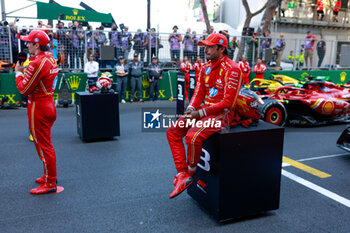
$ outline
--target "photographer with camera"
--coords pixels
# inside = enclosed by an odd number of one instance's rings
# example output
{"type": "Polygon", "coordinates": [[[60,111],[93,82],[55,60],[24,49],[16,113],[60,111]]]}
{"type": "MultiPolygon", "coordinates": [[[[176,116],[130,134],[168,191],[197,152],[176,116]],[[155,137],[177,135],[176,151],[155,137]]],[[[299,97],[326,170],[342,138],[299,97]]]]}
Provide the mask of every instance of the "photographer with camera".
{"type": "Polygon", "coordinates": [[[170,44],[170,54],[172,62],[174,62],[176,58],[177,64],[181,63],[180,62],[180,52],[181,46],[180,42],[182,41],[182,36],[176,31],[178,31],[178,27],[175,25],[173,28],[173,33],[169,35],[168,40],[170,44]]]}
{"type": "Polygon", "coordinates": [[[124,24],[119,24],[121,31],[122,29],[121,36],[121,57],[122,55],[127,62],[128,56],[129,58],[129,53],[131,49],[132,34],[128,31],[129,27],[128,26],[124,26],[124,24]]]}
{"type": "Polygon", "coordinates": [[[159,36],[156,32],[156,30],[157,29],[153,28],[152,27],[150,36],[151,40],[151,57],[158,57],[160,42],[159,36]]]}
{"type": "MultiPolygon", "coordinates": [[[[57,55],[57,48],[58,44],[56,39],[54,37],[53,30],[48,30],[48,33],[47,33],[49,37],[50,41],[49,41],[48,45],[50,49],[50,51],[55,60],[57,60],[58,56],[57,55]]],[[[49,26],[48,28],[52,27],[49,25],[48,25],[49,26]]]]}
{"type": "Polygon", "coordinates": [[[76,20],[74,20],[70,31],[69,32],[69,38],[71,43],[70,56],[70,67],[73,69],[78,69],[79,67],[79,52],[80,40],[81,40],[83,36],[79,28],[79,22],[76,20]]]}
{"type": "Polygon", "coordinates": [[[86,31],[83,28],[82,22],[81,24],[80,22],[78,28],[81,34],[81,37],[79,41],[80,41],[79,45],[78,54],[80,59],[81,65],[81,69],[84,69],[85,59],[85,35],[86,31]]]}
{"type": "MultiPolygon", "coordinates": [[[[27,53],[28,53],[28,49],[26,44],[25,41],[20,40],[21,50],[22,51],[26,52],[27,53]]],[[[28,32],[26,26],[23,26],[19,33],[20,36],[27,36],[28,34],[28,32]]]]}
{"type": "MultiPolygon", "coordinates": [[[[205,55],[205,51],[204,53],[205,47],[203,46],[202,45],[199,49],[199,55],[203,62],[204,62],[206,58],[205,55]]],[[[208,36],[208,34],[206,30],[203,30],[203,34],[200,38],[200,40],[206,40],[206,39],[208,36]]]]}
{"type": "Polygon", "coordinates": [[[18,33],[16,23],[19,19],[17,18],[15,18],[14,22],[10,23],[11,37],[11,41],[12,53],[13,63],[16,63],[18,59],[18,51],[19,53],[18,44],[18,33]]]}
{"type": "Polygon", "coordinates": [[[58,26],[55,37],[57,39],[58,43],[57,51],[59,55],[58,56],[63,58],[61,61],[64,67],[68,67],[67,60],[64,58],[68,57],[67,50],[68,49],[66,49],[69,42],[67,37],[65,29],[64,24],[63,22],[59,20],[58,25],[58,26]]]}
{"type": "Polygon", "coordinates": [[[115,55],[116,61],[120,56],[121,52],[120,34],[118,30],[118,27],[114,22],[111,27],[111,32],[110,30],[109,35],[110,45],[114,47],[115,49],[115,55]]]}
{"type": "Polygon", "coordinates": [[[87,57],[90,57],[91,53],[94,56],[96,56],[97,50],[97,44],[98,34],[95,32],[93,32],[92,27],[90,24],[88,27],[88,32],[86,33],[87,43],[87,57]]]}
{"type": "Polygon", "coordinates": [[[185,34],[183,41],[181,42],[184,44],[183,57],[187,56],[188,57],[192,57],[193,49],[194,42],[193,37],[191,33],[191,29],[189,27],[186,32],[186,36],[185,34]]]}
{"type": "Polygon", "coordinates": [[[192,33],[193,43],[194,41],[193,46],[193,50],[191,58],[192,61],[195,61],[197,59],[198,53],[198,47],[199,37],[197,37],[196,32],[197,31],[193,31],[192,33]]]}
{"type": "Polygon", "coordinates": [[[146,47],[148,44],[148,42],[147,33],[144,33],[140,30],[142,29],[138,29],[133,38],[134,43],[133,48],[135,52],[135,54],[139,54],[140,56],[140,61],[143,62],[144,62],[144,59],[146,47]]]}
{"type": "MultiPolygon", "coordinates": [[[[101,46],[105,45],[107,43],[107,39],[105,34],[104,31],[104,26],[101,25],[97,30],[98,30],[98,36],[97,40],[98,50],[97,48],[98,57],[100,57],[101,46]]],[[[106,62],[103,60],[99,60],[99,65],[100,63],[101,68],[105,68],[106,62]]]]}

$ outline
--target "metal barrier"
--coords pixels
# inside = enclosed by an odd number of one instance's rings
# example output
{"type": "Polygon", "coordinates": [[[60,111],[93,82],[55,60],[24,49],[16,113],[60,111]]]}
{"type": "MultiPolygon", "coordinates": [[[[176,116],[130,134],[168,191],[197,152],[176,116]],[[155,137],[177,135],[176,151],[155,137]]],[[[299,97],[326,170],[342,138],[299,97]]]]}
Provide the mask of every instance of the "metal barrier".
{"type": "MultiPolygon", "coordinates": [[[[198,46],[198,41],[206,37],[199,34],[182,34],[178,47],[174,46],[173,38],[177,36],[171,33],[143,32],[134,32],[106,30],[96,30],[92,31],[80,29],[54,29],[46,28],[40,30],[45,30],[51,39],[49,46],[50,46],[54,57],[58,61],[60,69],[70,71],[78,72],[83,71],[84,65],[88,60],[89,55],[93,54],[100,65],[101,70],[106,69],[112,69],[118,61],[120,56],[132,61],[134,54],[138,54],[140,60],[144,62],[145,66],[151,62],[153,56],[157,56],[162,64],[169,70],[174,69],[178,69],[180,63],[185,55],[191,58],[193,63],[198,55],[205,62],[204,48],[198,46]]],[[[312,55],[313,61],[311,66],[309,61],[307,67],[304,53],[304,63],[302,56],[306,37],[300,34],[300,38],[290,39],[293,35],[285,34],[285,46],[283,51],[278,51],[277,41],[281,38],[274,38],[256,37],[256,40],[252,40],[252,37],[237,37],[238,44],[232,42],[232,35],[229,43],[234,45],[229,48],[229,57],[237,61],[240,54],[246,55],[251,66],[255,66],[257,57],[261,57],[263,61],[270,70],[295,70],[307,68],[316,70],[319,69],[350,69],[350,58],[346,58],[350,51],[350,41],[326,41],[326,50],[324,54],[317,53],[317,41],[314,45],[314,51],[312,55]],[[324,56],[322,63],[318,64],[322,56],[324,56]],[[269,40],[270,46],[265,46],[267,41],[269,40]],[[289,57],[292,50],[294,58],[289,57]]],[[[7,62],[15,62],[16,60],[18,51],[26,50],[26,44],[18,39],[14,30],[7,27],[0,27],[0,60],[7,62]]],[[[18,30],[21,35],[28,35],[29,31],[18,30]]]]}

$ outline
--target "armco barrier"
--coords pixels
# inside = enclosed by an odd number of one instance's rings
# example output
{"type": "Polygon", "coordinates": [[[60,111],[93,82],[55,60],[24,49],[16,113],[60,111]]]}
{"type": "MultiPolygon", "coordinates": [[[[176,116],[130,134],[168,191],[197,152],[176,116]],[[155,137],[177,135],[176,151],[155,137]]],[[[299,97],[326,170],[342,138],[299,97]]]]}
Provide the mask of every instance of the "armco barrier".
{"type": "MultiPolygon", "coordinates": [[[[0,74],[0,101],[1,103],[3,98],[6,98],[9,105],[18,105],[21,101],[21,96],[17,89],[15,82],[15,74],[0,74]]],[[[159,100],[167,100],[171,97],[173,92],[173,97],[176,98],[177,90],[177,83],[176,79],[177,77],[176,72],[164,72],[162,80],[160,81],[159,100]],[[170,87],[172,87],[172,93],[170,87]]],[[[65,73],[66,78],[72,91],[72,96],[74,100],[75,92],[82,91],[86,90],[86,85],[87,75],[84,73],[65,73]]],[[[147,79],[145,72],[143,75],[142,88],[142,96],[143,100],[149,100],[149,83],[147,79]]],[[[62,77],[62,73],[60,73],[59,76],[54,97],[56,100],[58,97],[58,91],[60,83],[62,77]]],[[[130,87],[129,78],[128,83],[126,96],[126,100],[130,100],[130,87]]],[[[112,81],[117,77],[114,74],[112,81]]]]}

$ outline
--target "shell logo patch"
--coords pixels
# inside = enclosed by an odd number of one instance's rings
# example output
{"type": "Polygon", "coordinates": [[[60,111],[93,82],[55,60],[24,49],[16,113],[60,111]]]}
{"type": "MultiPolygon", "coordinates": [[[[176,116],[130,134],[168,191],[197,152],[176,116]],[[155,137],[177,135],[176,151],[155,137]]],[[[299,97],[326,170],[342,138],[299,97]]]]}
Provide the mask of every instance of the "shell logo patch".
{"type": "Polygon", "coordinates": [[[208,83],[209,77],[210,76],[205,76],[205,83],[208,83]]]}
{"type": "Polygon", "coordinates": [[[326,102],[323,107],[324,112],[327,113],[331,113],[333,111],[334,107],[332,102],[326,102]]]}

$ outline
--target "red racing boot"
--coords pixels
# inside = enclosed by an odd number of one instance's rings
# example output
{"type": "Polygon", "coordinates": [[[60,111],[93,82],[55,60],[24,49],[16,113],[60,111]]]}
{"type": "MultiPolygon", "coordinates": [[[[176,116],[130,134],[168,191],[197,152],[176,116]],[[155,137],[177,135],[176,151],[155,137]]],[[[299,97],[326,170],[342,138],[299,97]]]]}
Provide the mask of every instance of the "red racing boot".
{"type": "Polygon", "coordinates": [[[35,182],[41,184],[46,182],[45,177],[45,175],[44,175],[41,177],[36,179],[35,182]]]}
{"type": "MultiPolygon", "coordinates": [[[[36,179],[35,182],[41,184],[46,182],[45,177],[45,175],[41,177],[36,179]]],[[[56,179],[56,183],[57,185],[57,181],[56,179]]]]}
{"type": "Polygon", "coordinates": [[[170,195],[169,198],[171,199],[175,197],[181,193],[187,188],[188,188],[191,183],[192,185],[193,180],[191,176],[186,172],[181,172],[175,176],[175,181],[174,179],[173,183],[175,186],[174,190],[173,191],[170,195]]]}
{"type": "Polygon", "coordinates": [[[31,194],[42,194],[55,192],[57,191],[56,182],[51,182],[53,183],[44,183],[40,184],[40,186],[31,190],[30,191],[31,194]]]}
{"type": "MultiPolygon", "coordinates": [[[[196,171],[197,167],[193,168],[192,167],[188,167],[187,173],[192,177],[194,176],[196,171]]],[[[175,179],[173,180],[173,184],[175,187],[177,180],[177,176],[174,176],[175,179]]]]}

